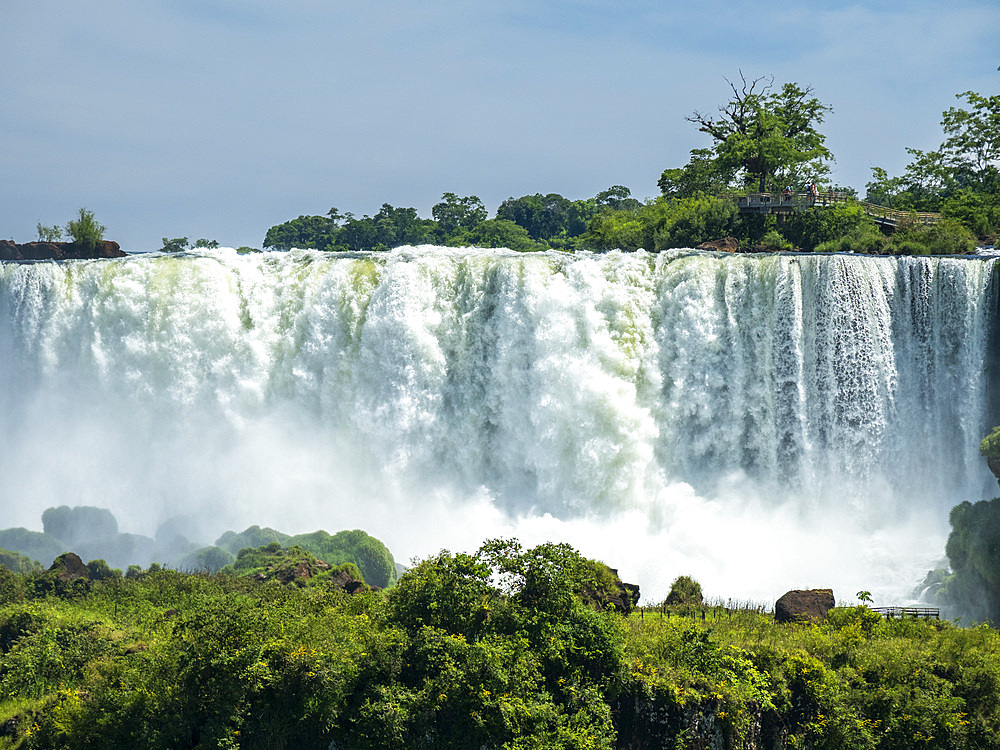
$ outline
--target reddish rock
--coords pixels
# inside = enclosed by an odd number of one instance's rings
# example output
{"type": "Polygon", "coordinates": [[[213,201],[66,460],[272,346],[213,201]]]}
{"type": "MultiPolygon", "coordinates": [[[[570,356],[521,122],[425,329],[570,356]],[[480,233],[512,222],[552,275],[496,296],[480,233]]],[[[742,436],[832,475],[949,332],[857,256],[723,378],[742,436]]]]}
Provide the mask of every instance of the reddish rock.
{"type": "Polygon", "coordinates": [[[727,252],[738,252],[740,249],[740,243],[736,238],[730,237],[725,237],[718,240],[703,243],[697,246],[697,249],[717,250],[727,252]]]}
{"type": "Polygon", "coordinates": [[[0,260],[16,260],[20,257],[17,244],[9,240],[0,240],[0,260]]]}
{"type": "Polygon", "coordinates": [[[18,248],[20,259],[27,260],[38,260],[59,259],[61,256],[61,251],[58,245],[64,243],[38,242],[30,242],[19,245],[18,248]]]}
{"type": "Polygon", "coordinates": [[[817,621],[824,619],[830,609],[836,605],[832,589],[817,589],[815,590],[791,590],[778,599],[775,605],[774,618],[776,622],[786,623],[790,622],[817,621]]]}
{"type": "Polygon", "coordinates": [[[8,240],[0,240],[0,260],[54,260],[108,258],[123,257],[127,255],[116,242],[105,240],[99,243],[92,250],[72,242],[33,242],[18,244],[8,240]]]}

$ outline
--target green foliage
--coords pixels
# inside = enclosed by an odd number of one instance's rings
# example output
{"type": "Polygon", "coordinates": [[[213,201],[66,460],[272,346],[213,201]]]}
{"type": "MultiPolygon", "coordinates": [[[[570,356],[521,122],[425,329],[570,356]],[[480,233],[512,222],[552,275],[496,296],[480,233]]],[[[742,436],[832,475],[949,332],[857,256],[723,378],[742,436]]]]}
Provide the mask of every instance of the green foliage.
{"type": "Polygon", "coordinates": [[[859,204],[845,203],[823,208],[796,212],[787,217],[780,232],[798,247],[810,251],[814,250],[823,243],[838,240],[847,236],[862,236],[869,235],[877,231],[871,218],[867,216],[859,204]]]}
{"type": "Polygon", "coordinates": [[[969,254],[975,251],[975,239],[967,228],[955,219],[943,219],[931,225],[920,225],[915,223],[905,224],[901,223],[892,237],[888,246],[889,253],[897,254],[927,254],[936,255],[969,254]]]}
{"type": "Polygon", "coordinates": [[[970,186],[979,191],[995,194],[1000,186],[1000,101],[1000,95],[984,96],[972,91],[967,91],[956,96],[967,101],[968,109],[952,107],[942,114],[942,129],[947,137],[941,148],[954,172],[956,183],[970,186]]]}
{"type": "Polygon", "coordinates": [[[190,243],[187,237],[183,237],[171,238],[163,237],[161,250],[159,251],[169,253],[182,252],[191,248],[190,243]]]}
{"type": "Polygon", "coordinates": [[[215,541],[215,545],[235,554],[245,548],[255,548],[265,546],[273,542],[278,542],[280,546],[285,545],[291,537],[269,527],[262,528],[254,524],[240,533],[229,531],[224,533],[215,541]]]}
{"type": "Polygon", "coordinates": [[[325,216],[300,216],[298,218],[269,228],[263,242],[263,247],[281,250],[289,250],[293,248],[307,248],[324,250],[328,249],[333,245],[338,227],[338,223],[325,216]]]}
{"type": "Polygon", "coordinates": [[[654,250],[659,250],[678,247],[693,247],[704,242],[733,235],[738,215],[737,208],[731,200],[705,196],[695,196],[690,198],[667,201],[667,209],[654,232],[654,250]]]}
{"type": "Polygon", "coordinates": [[[972,503],[964,502],[954,507],[950,514],[951,531],[946,544],[946,551],[953,574],[943,585],[938,598],[951,605],[963,616],[979,621],[1000,622],[1000,537],[1000,498],[972,503]]]}
{"type": "Polygon", "coordinates": [[[981,455],[988,458],[1000,458],[1000,424],[992,429],[988,435],[981,440],[979,450],[981,455]]]}
{"type": "Polygon", "coordinates": [[[344,531],[331,535],[324,531],[320,530],[315,532],[294,536],[287,540],[288,546],[298,545],[331,565],[339,565],[350,562],[358,566],[366,582],[370,585],[384,588],[393,584],[396,579],[395,562],[390,552],[381,541],[360,530],[344,531]]]}
{"type": "Polygon", "coordinates": [[[590,224],[584,240],[591,246],[604,251],[618,249],[625,251],[634,251],[640,249],[652,250],[653,219],[651,206],[603,211],[597,214],[590,224]]]}
{"type": "Polygon", "coordinates": [[[728,190],[731,177],[715,158],[711,149],[693,149],[688,164],[681,168],[669,168],[663,171],[657,183],[662,194],[669,198],[687,198],[702,194],[718,194],[728,190]]]}
{"type": "Polygon", "coordinates": [[[104,238],[106,227],[97,222],[93,212],[84,208],[80,208],[76,219],[70,220],[66,226],[66,234],[71,237],[72,242],[92,251],[104,238]]]}
{"type": "Polygon", "coordinates": [[[201,238],[195,241],[192,246],[194,248],[198,248],[213,249],[219,247],[219,241],[201,238]]]}
{"type": "Polygon", "coordinates": [[[31,531],[22,527],[0,530],[0,548],[21,554],[44,563],[53,560],[56,556],[65,551],[65,545],[57,539],[44,533],[31,531]]]}
{"type": "MultiPolygon", "coordinates": [[[[956,95],[968,104],[968,108],[952,107],[943,113],[941,123],[945,139],[937,152],[906,148],[912,159],[901,176],[892,178],[881,168],[873,167],[873,180],[867,184],[867,201],[894,208],[921,211],[941,211],[944,215],[958,220],[970,231],[980,237],[991,237],[1000,229],[1000,209],[997,202],[1000,181],[1000,95],[985,96],[971,91],[956,95]]],[[[928,250],[936,255],[939,250],[928,250]]]]}
{"type": "Polygon", "coordinates": [[[738,221],[738,211],[732,200],[697,194],[686,198],[662,198],[637,208],[601,211],[591,222],[585,239],[588,244],[600,250],[635,250],[641,248],[657,251],[675,247],[693,247],[704,242],[735,234],[738,221]]]}
{"type": "Polygon", "coordinates": [[[1000,193],[994,192],[983,193],[965,189],[957,192],[946,199],[941,208],[942,215],[958,221],[978,238],[982,238],[995,245],[1000,228],[1000,193]]]}
{"type": "Polygon", "coordinates": [[[484,220],[464,236],[470,246],[493,248],[503,248],[523,252],[537,251],[545,249],[543,245],[532,240],[527,231],[513,221],[505,219],[484,220]]]}
{"type": "Polygon", "coordinates": [[[907,241],[898,239],[891,245],[889,239],[869,223],[864,222],[845,235],[820,242],[813,248],[815,252],[825,253],[836,252],[844,252],[862,254],[882,254],[889,251],[890,246],[896,254],[926,254],[926,248],[918,243],[907,244],[907,241]]]}
{"type": "Polygon", "coordinates": [[[702,185],[712,188],[719,183],[754,187],[761,192],[780,189],[787,184],[804,184],[818,179],[829,171],[825,162],[832,160],[832,154],[825,146],[825,136],[816,129],[832,109],[812,96],[812,87],[801,88],[795,83],[784,83],[778,91],[773,90],[774,77],[762,77],[748,81],[741,75],[741,85],[728,82],[734,95],[719,111],[718,117],[696,112],[687,119],[713,138],[713,149],[692,151],[692,163],[684,169],[661,177],[661,187],[687,196],[702,185]]]}
{"type": "Polygon", "coordinates": [[[86,564],[91,581],[106,581],[122,577],[121,570],[111,568],[105,560],[101,559],[95,559],[86,564]]]}
{"type": "Polygon", "coordinates": [[[62,238],[62,230],[58,225],[50,226],[45,226],[39,221],[37,224],[37,236],[39,241],[48,242],[59,242],[62,238]]]}
{"type": "Polygon", "coordinates": [[[700,584],[690,576],[681,575],[674,580],[664,603],[668,606],[678,606],[682,605],[689,606],[700,606],[703,602],[702,590],[700,584]]]}
{"type": "Polygon", "coordinates": [[[235,558],[231,552],[218,546],[206,546],[198,549],[182,558],[177,565],[178,569],[185,570],[215,572],[233,563],[235,558]]]}
{"type": "Polygon", "coordinates": [[[124,578],[114,577],[63,597],[29,586],[34,573],[16,574],[0,568],[0,748],[99,750],[191,748],[470,748],[724,747],[741,750],[757,747],[872,749],[997,747],[1000,743],[1000,633],[991,628],[958,628],[945,621],[885,620],[867,607],[835,608],[818,626],[778,626],[765,614],[707,606],[706,619],[638,613],[627,619],[592,610],[573,594],[607,578],[606,570],[565,545],[547,544],[525,550],[514,540],[495,540],[471,554],[441,553],[419,563],[392,590],[351,596],[321,587],[287,587],[248,576],[193,574],[154,569],[124,578]]]}
{"type": "Polygon", "coordinates": [[[17,552],[0,548],[0,566],[14,573],[25,573],[37,571],[41,569],[41,565],[30,557],[17,552]]]}
{"type": "Polygon", "coordinates": [[[758,244],[762,247],[776,251],[793,249],[794,245],[788,240],[776,229],[773,228],[764,233],[758,244]]]}
{"type": "Polygon", "coordinates": [[[446,241],[464,232],[468,232],[487,219],[488,214],[481,200],[476,196],[458,197],[455,193],[445,192],[442,197],[442,201],[432,207],[432,216],[437,222],[441,238],[446,241]]]}

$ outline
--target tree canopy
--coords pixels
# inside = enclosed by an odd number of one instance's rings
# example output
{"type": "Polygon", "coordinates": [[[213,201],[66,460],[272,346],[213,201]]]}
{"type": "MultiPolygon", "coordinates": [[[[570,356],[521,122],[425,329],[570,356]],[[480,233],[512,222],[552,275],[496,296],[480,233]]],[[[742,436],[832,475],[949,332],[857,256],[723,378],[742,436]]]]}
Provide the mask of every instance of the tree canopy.
{"type": "Polygon", "coordinates": [[[795,83],[785,83],[775,91],[773,76],[748,79],[740,72],[740,83],[727,80],[732,92],[730,100],[720,108],[717,116],[697,110],[686,119],[713,138],[712,148],[692,150],[690,164],[680,169],[666,170],[660,178],[660,188],[667,194],[689,195],[696,190],[710,191],[726,186],[756,187],[759,191],[778,190],[789,183],[801,186],[818,180],[829,172],[826,162],[832,161],[833,155],[825,145],[825,137],[817,128],[832,109],[813,96],[812,86],[802,87],[795,83]]]}

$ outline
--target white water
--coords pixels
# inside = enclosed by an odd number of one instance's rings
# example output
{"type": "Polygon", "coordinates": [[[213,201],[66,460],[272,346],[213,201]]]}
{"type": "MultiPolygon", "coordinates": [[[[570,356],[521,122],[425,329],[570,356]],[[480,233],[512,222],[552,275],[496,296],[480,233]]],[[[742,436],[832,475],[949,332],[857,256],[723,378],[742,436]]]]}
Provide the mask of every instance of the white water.
{"type": "Polygon", "coordinates": [[[676,574],[693,574],[714,597],[764,600],[791,588],[831,586],[843,601],[862,588],[897,601],[942,556],[950,506],[989,494],[991,480],[976,449],[988,425],[985,372],[995,310],[991,260],[644,253],[583,257],[412,248],[357,258],[309,252],[238,255],[231,251],[101,261],[0,264],[0,526],[39,528],[42,509],[59,504],[108,506],[126,531],[149,533],[170,515],[194,514],[209,541],[221,530],[258,523],[290,532],[361,527],[382,538],[402,561],[445,548],[471,550],[487,537],[517,534],[527,543],[567,540],[642,584],[646,601],[662,598],[676,574]]]}

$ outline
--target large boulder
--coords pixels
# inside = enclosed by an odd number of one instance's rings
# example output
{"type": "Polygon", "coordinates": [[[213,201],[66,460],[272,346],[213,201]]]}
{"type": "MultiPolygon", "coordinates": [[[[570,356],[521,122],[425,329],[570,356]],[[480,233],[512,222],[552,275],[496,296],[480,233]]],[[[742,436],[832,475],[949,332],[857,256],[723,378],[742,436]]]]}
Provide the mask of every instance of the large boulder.
{"type": "Polygon", "coordinates": [[[57,580],[62,583],[67,583],[79,579],[89,581],[91,577],[90,572],[87,566],[76,553],[69,552],[58,556],[47,571],[57,580]]]}
{"type": "Polygon", "coordinates": [[[775,621],[780,623],[814,621],[818,621],[825,618],[829,610],[835,606],[835,601],[832,589],[816,589],[812,590],[791,590],[778,599],[775,605],[774,617],[775,621]]]}

